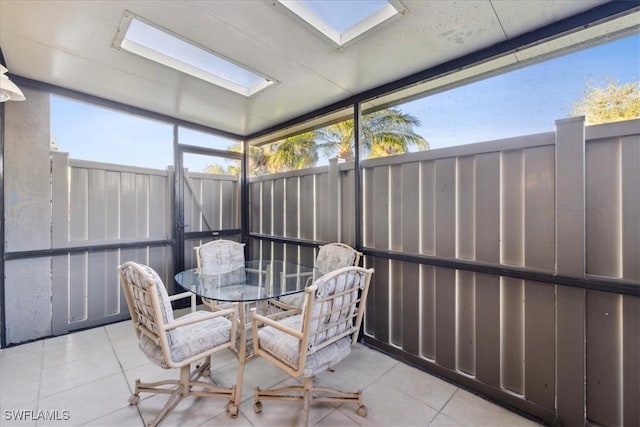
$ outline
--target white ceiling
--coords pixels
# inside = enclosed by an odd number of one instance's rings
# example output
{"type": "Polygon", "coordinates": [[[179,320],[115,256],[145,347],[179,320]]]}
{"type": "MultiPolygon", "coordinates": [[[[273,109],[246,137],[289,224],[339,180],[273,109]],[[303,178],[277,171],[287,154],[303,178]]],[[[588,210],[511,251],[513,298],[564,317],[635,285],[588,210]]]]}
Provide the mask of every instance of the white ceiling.
{"type": "Polygon", "coordinates": [[[604,3],[600,0],[563,1],[553,0],[464,0],[400,0],[409,12],[340,50],[303,25],[274,0],[160,1],[96,1],[44,1],[0,0],[0,47],[11,74],[77,91],[240,135],[248,135],[362,92],[510,39],[604,3]],[[249,98],[242,96],[112,47],[113,40],[125,10],[273,78],[280,83],[249,98]]]}

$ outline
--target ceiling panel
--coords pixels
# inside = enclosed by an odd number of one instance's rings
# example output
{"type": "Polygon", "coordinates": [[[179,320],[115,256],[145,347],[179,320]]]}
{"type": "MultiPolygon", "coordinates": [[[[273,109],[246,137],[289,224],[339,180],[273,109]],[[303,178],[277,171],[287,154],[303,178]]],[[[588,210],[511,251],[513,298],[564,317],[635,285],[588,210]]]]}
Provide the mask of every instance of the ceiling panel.
{"type": "Polygon", "coordinates": [[[505,1],[473,0],[459,1],[401,0],[408,12],[344,48],[337,48],[315,32],[309,30],[276,2],[270,0],[162,1],[88,1],[84,0],[38,1],[2,0],[0,4],[0,47],[11,74],[55,85],[240,135],[253,134],[277,124],[365,91],[491,46],[603,3],[597,0],[569,1],[535,0],[505,1]],[[111,46],[125,9],[130,11],[191,41],[277,80],[277,84],[249,98],[241,96],[111,46]]]}

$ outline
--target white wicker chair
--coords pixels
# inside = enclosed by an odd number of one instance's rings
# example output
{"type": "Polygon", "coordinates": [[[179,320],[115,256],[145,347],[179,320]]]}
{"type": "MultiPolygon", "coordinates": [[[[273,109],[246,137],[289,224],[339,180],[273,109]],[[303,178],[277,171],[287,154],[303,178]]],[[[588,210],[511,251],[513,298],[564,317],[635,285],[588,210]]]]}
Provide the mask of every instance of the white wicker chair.
{"type": "Polygon", "coordinates": [[[294,378],[303,377],[303,385],[262,390],[258,386],[254,394],[254,411],[262,412],[262,399],[303,400],[305,421],[308,425],[309,407],[312,401],[331,402],[355,402],[358,406],[356,413],[361,416],[366,416],[366,408],[363,403],[362,392],[347,392],[326,388],[314,387],[313,380],[315,375],[328,369],[349,355],[352,346],[357,340],[373,270],[356,267],[346,267],[327,274],[314,281],[312,285],[306,288],[302,314],[287,317],[277,321],[265,316],[258,315],[254,309],[251,313],[254,353],[268,361],[294,378]]]}
{"type": "Polygon", "coordinates": [[[193,293],[187,292],[169,297],[162,281],[155,271],[150,267],[132,262],[127,262],[118,267],[120,279],[124,292],[134,328],[142,351],[152,362],[165,369],[180,368],[180,378],[146,383],[136,380],[135,389],[129,400],[129,404],[138,404],[140,392],[170,394],[169,399],[153,421],[146,423],[151,427],[159,424],[170,411],[184,398],[190,396],[220,397],[228,399],[227,410],[232,416],[237,416],[238,408],[233,403],[235,399],[236,387],[222,388],[199,379],[210,370],[210,356],[214,353],[232,347],[237,328],[237,316],[233,308],[215,312],[195,311],[195,306],[191,312],[175,320],[170,301],[187,297],[193,297],[193,293]],[[206,361],[191,372],[191,364],[203,359],[206,361]]]}
{"type": "MultiPolygon", "coordinates": [[[[328,273],[344,267],[354,266],[358,266],[362,253],[343,243],[336,242],[327,244],[320,247],[314,264],[315,269],[314,276],[319,277],[328,273]]],[[[275,307],[290,315],[300,314],[304,300],[304,293],[290,295],[283,296],[278,299],[269,300],[269,303],[275,307]]],[[[312,283],[314,277],[310,277],[307,282],[308,286],[312,283]]]]}
{"type": "MultiPolygon", "coordinates": [[[[204,274],[213,275],[227,273],[234,271],[244,274],[245,261],[244,248],[245,244],[228,240],[221,239],[211,241],[199,246],[195,247],[197,266],[198,270],[204,274]]],[[[214,301],[208,299],[202,298],[204,304],[213,310],[229,308],[230,304],[220,304],[214,301]]]]}

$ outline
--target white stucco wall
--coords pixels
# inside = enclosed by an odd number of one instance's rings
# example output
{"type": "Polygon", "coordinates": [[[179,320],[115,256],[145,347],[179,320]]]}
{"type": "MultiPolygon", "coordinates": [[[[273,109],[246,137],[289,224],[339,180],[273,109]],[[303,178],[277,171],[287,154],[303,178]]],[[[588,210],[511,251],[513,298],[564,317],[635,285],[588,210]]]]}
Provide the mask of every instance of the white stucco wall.
{"type": "MultiPolygon", "coordinates": [[[[24,88],[23,91],[27,99],[23,102],[9,102],[5,104],[4,164],[5,188],[5,230],[4,243],[6,252],[46,249],[51,248],[51,196],[50,173],[50,107],[49,94],[24,88]]],[[[6,338],[8,344],[21,342],[51,334],[51,258],[32,258],[5,262],[5,275],[6,338]]]]}

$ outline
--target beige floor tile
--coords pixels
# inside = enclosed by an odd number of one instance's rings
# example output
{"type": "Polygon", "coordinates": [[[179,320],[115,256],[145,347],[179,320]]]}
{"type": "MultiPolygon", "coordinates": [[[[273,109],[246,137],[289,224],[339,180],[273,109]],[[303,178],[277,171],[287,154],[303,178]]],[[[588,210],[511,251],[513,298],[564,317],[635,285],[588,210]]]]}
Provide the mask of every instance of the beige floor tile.
{"type": "Polygon", "coordinates": [[[40,391],[41,371],[41,361],[36,359],[30,362],[20,363],[17,359],[10,361],[4,359],[0,365],[0,409],[4,410],[23,409],[23,404],[33,402],[38,400],[40,391]]]}
{"type": "Polygon", "coordinates": [[[108,337],[104,328],[105,327],[98,327],[51,338],[44,340],[44,347],[45,351],[58,346],[77,346],[80,350],[83,346],[86,350],[90,350],[93,346],[106,343],[109,343],[108,337]]]}
{"type": "Polygon", "coordinates": [[[143,420],[136,406],[127,406],[95,419],[82,425],[88,427],[145,427],[143,420]]]}
{"type": "MultiPolygon", "coordinates": [[[[165,418],[161,423],[161,427],[169,427],[174,426],[179,427],[198,426],[212,419],[222,415],[221,419],[232,419],[226,412],[227,399],[222,398],[189,397],[182,400],[165,418]]],[[[140,401],[137,406],[146,422],[150,421],[156,417],[168,399],[169,395],[153,395],[152,397],[140,401]]]]}
{"type": "Polygon", "coordinates": [[[0,373],[4,372],[4,370],[10,370],[35,363],[36,367],[41,361],[44,350],[44,340],[43,340],[33,342],[0,350],[0,373]]]}
{"type": "Polygon", "coordinates": [[[456,421],[456,420],[440,412],[432,421],[429,425],[429,427],[434,427],[457,426],[462,427],[466,425],[459,422],[461,421],[456,421]]]}
{"type": "Polygon", "coordinates": [[[121,342],[113,347],[116,356],[121,365],[123,370],[127,371],[139,367],[144,366],[149,363],[153,363],[145,355],[140,348],[137,339],[132,342],[127,341],[125,342],[121,342]]]}
{"type": "Polygon", "coordinates": [[[252,427],[253,425],[241,411],[236,418],[231,418],[226,412],[220,414],[215,417],[204,422],[199,426],[205,427],[209,427],[213,426],[218,427],[252,427]]]}
{"type": "MultiPolygon", "coordinates": [[[[124,372],[125,378],[130,388],[130,392],[125,397],[125,401],[128,399],[135,386],[135,382],[138,378],[143,382],[151,382],[169,379],[179,379],[179,369],[163,369],[149,361],[146,365],[141,366],[128,370],[124,372]]],[[[149,398],[150,394],[144,393],[140,395],[141,399],[149,398]]]]}
{"type": "Polygon", "coordinates": [[[90,383],[54,394],[39,400],[39,410],[48,410],[69,411],[70,418],[68,422],[55,425],[73,426],[80,425],[96,419],[128,406],[127,398],[122,400],[121,396],[128,396],[128,388],[122,373],[94,380],[90,383]]]}
{"type": "Polygon", "coordinates": [[[40,390],[40,377],[39,372],[19,371],[15,371],[11,373],[4,373],[0,378],[0,408],[3,412],[5,410],[22,409],[30,409],[25,406],[38,401],[40,390]]]}
{"type": "MultiPolygon", "coordinates": [[[[42,369],[43,347],[43,341],[35,342],[0,350],[0,410],[9,410],[30,409],[32,404],[37,401],[40,387],[40,378],[42,369]]],[[[0,417],[4,413],[0,411],[0,417]]]]}
{"type": "Polygon", "coordinates": [[[388,386],[395,389],[410,395],[421,402],[437,410],[442,409],[452,396],[457,389],[455,386],[429,374],[407,365],[399,363],[381,377],[377,382],[377,384],[388,386]]]}
{"type": "Polygon", "coordinates": [[[344,366],[346,371],[348,369],[353,369],[361,371],[374,378],[378,378],[384,373],[400,362],[376,350],[373,350],[366,346],[361,344],[355,344],[352,348],[351,354],[337,365],[336,364],[336,369],[344,366]]]}
{"type": "Polygon", "coordinates": [[[350,418],[338,410],[334,410],[334,411],[320,421],[316,425],[319,427],[354,427],[360,425],[354,421],[350,418]]]}
{"type": "Polygon", "coordinates": [[[40,385],[40,398],[83,385],[89,384],[97,380],[117,374],[121,374],[121,368],[112,350],[101,354],[93,354],[89,357],[71,361],[61,365],[55,365],[42,370],[40,385]]]}
{"type": "Polygon", "coordinates": [[[131,320],[127,320],[125,321],[119,322],[104,326],[107,335],[111,343],[115,344],[120,341],[127,341],[132,340],[137,342],[137,340],[131,320]]]}
{"type": "Polygon", "coordinates": [[[13,409],[6,413],[4,409],[0,413],[0,426],[5,427],[36,427],[38,415],[37,410],[37,402],[33,402],[33,404],[27,405],[21,405],[19,409],[13,409]]]}
{"type": "MultiPolygon", "coordinates": [[[[140,350],[130,320],[89,330],[0,350],[0,416],[4,416],[4,410],[32,411],[36,416],[38,410],[68,410],[72,419],[65,421],[55,421],[56,426],[86,425],[91,426],[144,426],[143,419],[153,419],[167,399],[166,395],[142,394],[139,406],[129,406],[128,402],[136,378],[151,381],[179,377],[178,369],[164,370],[147,359],[140,350]]],[[[313,404],[311,410],[311,425],[326,426],[428,426],[462,425],[493,426],[506,425],[527,426],[536,424],[496,405],[363,345],[356,344],[348,357],[335,366],[335,371],[320,373],[315,384],[349,390],[364,389],[364,400],[369,412],[366,418],[358,417],[355,404],[313,404]]],[[[255,414],[253,408],[253,392],[256,385],[265,388],[280,384],[299,383],[263,359],[256,358],[246,364],[240,415],[232,419],[225,411],[226,399],[186,398],[161,426],[196,426],[200,425],[276,427],[300,424],[302,415],[302,402],[263,401],[263,413],[255,414]]],[[[213,378],[219,385],[228,386],[235,383],[238,362],[233,352],[225,351],[214,355],[213,378]]],[[[40,426],[52,423],[0,419],[0,425],[40,426]]]]}
{"type": "Polygon", "coordinates": [[[62,368],[68,364],[77,362],[81,364],[83,360],[94,360],[99,359],[117,361],[113,348],[105,341],[99,341],[90,345],[74,343],[65,345],[51,346],[45,348],[42,364],[43,370],[56,370],[62,368]]]}
{"type": "Polygon", "coordinates": [[[352,404],[345,404],[340,406],[339,410],[355,422],[363,426],[426,426],[436,416],[437,411],[429,406],[424,404],[413,397],[407,394],[389,387],[386,385],[375,381],[372,385],[364,389],[364,403],[367,408],[368,412],[366,417],[361,417],[357,415],[355,411],[356,407],[352,404]]]}
{"type": "MultiPolygon", "coordinates": [[[[245,364],[244,379],[242,386],[242,391],[241,402],[252,398],[255,387],[269,388],[285,380],[290,377],[285,373],[268,362],[261,358],[254,358],[245,364]]],[[[219,369],[212,370],[212,378],[216,383],[226,387],[230,386],[236,383],[237,373],[237,361],[235,365],[227,365],[219,369]]]]}
{"type": "MultiPolygon", "coordinates": [[[[262,400],[262,412],[256,414],[253,408],[254,401],[252,396],[241,404],[240,410],[255,427],[278,427],[297,426],[304,425],[303,410],[303,405],[302,401],[286,401],[262,400]]],[[[309,425],[315,425],[328,416],[331,412],[335,411],[335,406],[328,403],[320,402],[311,404],[309,415],[309,425]]],[[[278,387],[299,384],[296,380],[290,378],[282,382],[274,385],[278,387]]]]}
{"type": "Polygon", "coordinates": [[[355,391],[366,388],[374,381],[398,364],[398,362],[387,356],[377,351],[373,351],[365,346],[357,344],[353,348],[350,355],[335,366],[333,371],[326,371],[317,375],[315,383],[319,386],[333,388],[346,391],[355,391]]]}
{"type": "Polygon", "coordinates": [[[447,425],[486,426],[536,426],[537,424],[529,420],[492,403],[464,390],[458,389],[452,398],[441,411],[441,414],[446,416],[446,419],[437,420],[438,423],[453,423],[447,425]]]}

